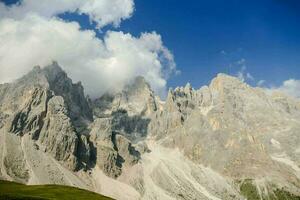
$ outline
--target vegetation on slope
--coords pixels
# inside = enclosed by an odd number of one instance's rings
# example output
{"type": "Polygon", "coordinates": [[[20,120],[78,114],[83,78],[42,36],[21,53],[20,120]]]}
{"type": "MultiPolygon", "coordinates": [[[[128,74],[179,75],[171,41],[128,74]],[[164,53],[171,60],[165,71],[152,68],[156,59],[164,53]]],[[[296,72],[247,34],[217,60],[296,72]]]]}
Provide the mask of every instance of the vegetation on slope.
{"type": "Polygon", "coordinates": [[[27,186],[22,184],[0,180],[0,200],[57,200],[84,200],[88,199],[99,200],[111,200],[113,199],[88,191],[72,187],[65,186],[51,185],[47,185],[27,186]]]}
{"type": "Polygon", "coordinates": [[[243,181],[240,186],[240,191],[243,196],[248,200],[300,200],[300,196],[297,196],[283,189],[275,188],[272,189],[272,191],[269,191],[269,195],[267,196],[266,196],[262,194],[263,196],[260,195],[256,186],[253,184],[251,179],[247,179],[243,181]]]}

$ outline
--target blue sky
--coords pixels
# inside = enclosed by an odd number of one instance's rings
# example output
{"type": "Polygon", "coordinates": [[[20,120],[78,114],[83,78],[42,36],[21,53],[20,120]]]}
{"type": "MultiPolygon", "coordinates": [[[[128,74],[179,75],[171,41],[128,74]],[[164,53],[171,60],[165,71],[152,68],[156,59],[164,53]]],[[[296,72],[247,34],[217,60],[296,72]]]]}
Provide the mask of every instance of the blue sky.
{"type": "MultiPolygon", "coordinates": [[[[111,29],[128,33],[138,37],[141,32],[148,32],[155,31],[162,36],[164,44],[174,55],[177,67],[182,73],[172,76],[168,81],[168,86],[173,87],[184,85],[188,81],[196,88],[208,83],[219,72],[235,75],[243,69],[245,73],[249,73],[253,78],[245,80],[255,86],[259,80],[265,80],[265,86],[279,86],[284,80],[293,79],[300,79],[300,1],[294,0],[253,0],[249,1],[231,0],[212,0],[208,1],[198,0],[183,1],[167,0],[135,0],[135,10],[131,18],[122,22],[120,28],[115,28],[109,25],[101,29],[101,31],[95,29],[95,24],[90,24],[87,16],[67,13],[59,15],[65,20],[79,22],[83,29],[93,29],[97,34],[101,38],[107,30],[111,29]]],[[[16,0],[5,0],[6,3],[14,3],[16,0]]]]}
{"type": "MultiPolygon", "coordinates": [[[[266,85],[279,85],[283,81],[291,78],[300,79],[300,2],[296,0],[254,0],[250,1],[228,0],[210,0],[212,1],[192,0],[183,2],[171,0],[153,0],[149,1],[141,0],[135,0],[135,11],[133,15],[129,20],[123,21],[121,26],[117,29],[136,35],[146,31],[155,31],[162,35],[164,43],[174,54],[177,67],[182,73],[176,76],[172,76],[168,83],[172,87],[190,82],[196,88],[209,82],[217,73],[222,72],[235,75],[241,68],[240,64],[236,64],[239,60],[244,59],[247,70],[255,79],[247,81],[251,84],[255,84],[260,80],[266,80],[266,85]]],[[[82,23],[84,27],[93,28],[88,23],[87,17],[68,15],[64,15],[63,18],[71,20],[78,20],[82,23]]]]}

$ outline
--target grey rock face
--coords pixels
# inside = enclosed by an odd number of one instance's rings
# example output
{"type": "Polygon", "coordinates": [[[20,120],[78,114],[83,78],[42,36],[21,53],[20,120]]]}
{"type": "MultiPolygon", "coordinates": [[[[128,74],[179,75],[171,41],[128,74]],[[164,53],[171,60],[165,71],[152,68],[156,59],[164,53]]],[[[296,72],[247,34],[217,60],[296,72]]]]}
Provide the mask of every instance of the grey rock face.
{"type": "Polygon", "coordinates": [[[91,140],[96,149],[96,164],[109,176],[115,178],[122,174],[122,168],[136,164],[140,158],[140,154],[132,145],[130,141],[121,135],[117,132],[113,130],[112,120],[108,118],[101,118],[96,120],[92,126],[93,127],[90,134],[91,136],[91,140]]]}
{"type": "Polygon", "coordinates": [[[47,104],[51,96],[50,92],[46,90],[39,88],[34,88],[31,94],[31,98],[29,97],[28,101],[18,112],[13,115],[10,127],[9,126],[9,131],[18,135],[22,135],[27,133],[31,135],[34,139],[38,138],[38,136],[44,124],[43,121],[46,115],[48,105],[47,104]]]}
{"type": "Polygon", "coordinates": [[[92,121],[93,117],[92,115],[92,111],[89,106],[87,100],[85,96],[83,87],[80,82],[73,85],[71,78],[70,80],[67,75],[59,66],[55,61],[52,65],[44,68],[43,71],[49,83],[49,89],[54,92],[55,95],[63,97],[64,101],[69,113],[69,117],[71,118],[73,124],[78,132],[84,131],[87,125],[87,121],[92,121]]]}
{"type": "Polygon", "coordinates": [[[1,91],[2,97],[0,101],[1,119],[6,121],[1,123],[1,127],[5,127],[6,131],[17,135],[21,137],[26,134],[30,135],[32,139],[38,141],[44,147],[44,151],[53,155],[54,158],[62,162],[68,167],[73,170],[77,169],[80,164],[80,156],[77,151],[79,142],[81,139],[79,131],[86,125],[86,121],[92,120],[92,113],[84,96],[82,85],[73,83],[55,62],[51,65],[43,69],[36,67],[29,73],[22,78],[11,84],[6,84],[1,87],[1,91]]]}
{"type": "Polygon", "coordinates": [[[4,177],[5,178],[9,177],[14,180],[22,183],[26,183],[29,179],[29,170],[26,165],[26,159],[22,150],[22,147],[20,137],[16,136],[17,135],[10,134],[5,137],[1,137],[3,147],[5,144],[6,150],[6,154],[3,154],[1,170],[2,173],[5,174],[4,177]]]}
{"type": "Polygon", "coordinates": [[[261,89],[257,88],[253,88],[235,78],[221,74],[210,83],[209,87],[203,87],[199,90],[195,90],[188,86],[184,88],[177,88],[173,91],[170,91],[163,110],[156,114],[151,120],[150,129],[151,134],[164,143],[165,146],[174,148],[178,147],[183,150],[185,155],[196,163],[204,164],[225,175],[237,179],[249,178],[254,179],[261,179],[267,175],[275,182],[279,180],[280,184],[287,185],[292,188],[296,185],[299,189],[299,177],[292,168],[286,168],[283,163],[287,164],[289,162],[299,165],[299,158],[295,152],[299,145],[299,135],[296,137],[296,132],[300,130],[299,106],[299,100],[288,98],[283,95],[270,96],[261,89]],[[282,155],[279,160],[277,155],[282,155]]]}
{"type": "Polygon", "coordinates": [[[148,131],[148,126],[150,122],[150,117],[157,109],[156,99],[150,87],[142,77],[137,77],[133,82],[128,85],[120,92],[110,94],[106,94],[92,102],[95,121],[91,126],[91,133],[90,131],[91,140],[96,150],[96,163],[109,177],[117,177],[122,174],[122,169],[125,169],[137,164],[141,156],[141,152],[137,151],[135,145],[133,144],[147,137],[148,131]]]}
{"type": "Polygon", "coordinates": [[[113,133],[111,129],[111,123],[110,119],[97,119],[92,126],[92,129],[90,133],[92,142],[95,147],[94,153],[96,158],[95,159],[96,164],[103,170],[106,175],[116,178],[117,177],[121,174],[121,169],[122,167],[120,158],[119,158],[117,149],[116,149],[112,139],[113,139],[113,133]]]}
{"type": "Polygon", "coordinates": [[[94,113],[97,117],[101,117],[113,114],[111,113],[120,110],[126,110],[129,116],[140,115],[144,115],[149,114],[157,110],[157,106],[154,94],[149,85],[143,77],[137,77],[134,81],[126,86],[121,92],[117,92],[112,94],[106,94],[99,98],[94,101],[93,107],[94,113]]]}
{"type": "Polygon", "coordinates": [[[56,160],[60,161],[64,161],[70,169],[75,170],[77,166],[77,160],[76,153],[78,145],[78,137],[73,126],[72,125],[65,106],[64,101],[62,97],[57,96],[50,99],[48,103],[48,109],[47,114],[44,120],[44,125],[39,137],[39,142],[45,147],[45,151],[51,153],[56,160]]]}

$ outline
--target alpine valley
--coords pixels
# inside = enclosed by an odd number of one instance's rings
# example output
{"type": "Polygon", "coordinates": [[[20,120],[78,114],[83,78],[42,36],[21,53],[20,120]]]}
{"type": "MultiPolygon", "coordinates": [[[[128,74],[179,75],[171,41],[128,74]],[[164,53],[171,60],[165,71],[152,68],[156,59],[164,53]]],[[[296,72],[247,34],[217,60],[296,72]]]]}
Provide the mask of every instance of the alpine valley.
{"type": "Polygon", "coordinates": [[[271,93],[262,88],[254,88],[236,78],[223,74],[218,74],[209,85],[196,90],[188,84],[169,91],[165,102],[156,96],[143,77],[138,77],[116,92],[107,93],[95,100],[85,96],[82,83],[74,83],[55,61],[47,67],[35,67],[28,74],[13,82],[0,85],[0,179],[31,185],[55,184],[73,186],[99,193],[115,199],[126,200],[151,199],[170,200],[174,199],[185,200],[281,200],[300,199],[300,100],[277,92],[271,93]]]}

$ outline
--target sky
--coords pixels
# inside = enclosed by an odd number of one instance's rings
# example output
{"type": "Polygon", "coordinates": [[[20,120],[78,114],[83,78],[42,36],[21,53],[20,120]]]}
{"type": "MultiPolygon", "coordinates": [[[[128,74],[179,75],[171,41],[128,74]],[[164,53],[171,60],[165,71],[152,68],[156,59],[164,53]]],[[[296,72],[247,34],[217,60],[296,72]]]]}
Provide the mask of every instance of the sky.
{"type": "MultiPolygon", "coordinates": [[[[40,27],[50,25],[44,30],[46,34],[53,25],[62,28],[75,21],[79,27],[75,27],[73,39],[88,41],[89,45],[81,44],[79,49],[75,53],[70,50],[53,45],[53,52],[49,50],[51,57],[37,53],[36,57],[31,55],[27,57],[23,55],[19,60],[33,60],[27,63],[28,67],[21,68],[19,62],[11,61],[14,56],[7,54],[0,63],[0,79],[8,81],[23,73],[43,55],[48,59],[41,59],[37,64],[46,64],[51,59],[56,59],[62,64],[75,80],[87,79],[84,83],[91,89],[87,92],[95,96],[124,84],[137,75],[143,75],[159,95],[164,96],[169,87],[183,86],[189,81],[195,89],[209,83],[218,73],[226,73],[237,77],[253,86],[259,86],[271,89],[277,89],[300,98],[300,2],[296,0],[254,0],[250,1],[230,0],[212,0],[208,1],[200,0],[181,1],[169,0],[98,0],[98,6],[91,0],[89,5],[83,5],[77,0],[72,0],[74,5],[54,3],[58,1],[43,0],[48,6],[39,5],[33,0],[25,0],[16,8],[8,10],[8,4],[16,7],[15,0],[1,0],[7,5],[2,10],[0,5],[0,20],[4,21],[8,18],[14,19],[15,26],[14,33],[19,25],[36,27],[27,31],[26,27],[13,37],[8,39],[0,34],[0,40],[10,41],[3,51],[19,42],[15,49],[11,48],[14,53],[19,50],[17,46],[32,47],[31,35],[24,39],[18,35],[26,33],[34,35],[32,31],[36,30],[40,27]],[[25,19],[32,13],[36,13],[38,19],[25,19]],[[72,55],[79,58],[84,57],[83,61],[73,61],[72,55]],[[54,54],[58,47],[60,54],[69,55],[68,57],[54,54]],[[95,86],[94,82],[99,79],[104,79],[95,86]],[[103,70],[100,66],[107,66],[109,70],[103,70]],[[86,34],[86,29],[96,36],[86,34]],[[104,86],[109,80],[111,85],[104,86]],[[57,22],[63,23],[60,27],[57,22]]],[[[44,36],[44,31],[37,36],[39,42],[53,40],[44,36]]],[[[6,30],[11,22],[0,23],[0,30],[6,30]]],[[[53,39],[54,43],[65,43],[65,37],[53,39]]],[[[72,41],[63,46],[78,47],[72,41]]],[[[41,43],[38,48],[45,49],[41,43]]],[[[60,30],[52,34],[61,34],[60,30]]]]}
{"type": "Polygon", "coordinates": [[[193,0],[182,2],[171,0],[150,0],[152,1],[136,0],[136,11],[132,19],[124,22],[123,27],[126,31],[137,33],[144,30],[155,30],[162,35],[165,45],[173,52],[178,69],[182,72],[180,76],[174,76],[169,82],[171,86],[184,85],[187,81],[191,82],[193,86],[198,87],[209,82],[217,73],[221,72],[235,74],[239,71],[242,66],[234,64],[244,59],[247,70],[255,79],[255,81],[266,80],[267,84],[279,85],[283,81],[291,78],[300,79],[300,1],[294,0],[253,0],[249,1],[231,0],[212,0],[208,1],[198,0],[193,0]]]}

